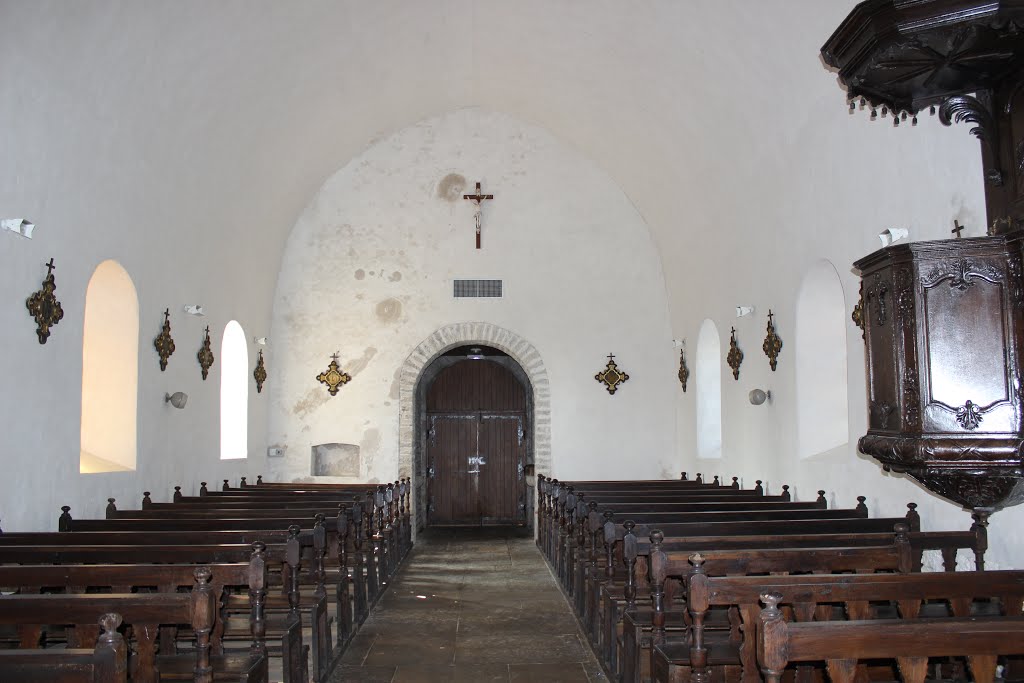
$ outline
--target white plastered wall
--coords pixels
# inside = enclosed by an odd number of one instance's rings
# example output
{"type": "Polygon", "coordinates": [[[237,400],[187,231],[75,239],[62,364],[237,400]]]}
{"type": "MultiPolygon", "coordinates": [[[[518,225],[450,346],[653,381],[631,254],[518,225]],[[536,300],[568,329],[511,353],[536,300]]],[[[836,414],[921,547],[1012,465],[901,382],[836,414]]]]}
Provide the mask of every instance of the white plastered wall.
{"type": "Polygon", "coordinates": [[[285,450],[282,459],[268,459],[268,473],[285,478],[309,477],[312,445],[345,442],[361,446],[361,481],[394,481],[399,475],[399,406],[402,364],[423,339],[455,322],[479,321],[502,327],[529,341],[539,354],[551,383],[551,469],[543,473],[566,478],[672,476],[675,383],[664,280],[649,230],[625,195],[606,174],[546,132],[504,115],[475,109],[464,109],[408,127],[374,145],[331,177],[308,206],[288,240],[275,301],[272,330],[277,361],[271,371],[270,443],[285,450]],[[504,280],[502,299],[454,299],[452,292],[454,278],[504,280]],[[482,250],[475,249],[474,207],[461,197],[479,180],[496,198],[483,205],[482,250]],[[340,367],[354,378],[333,399],[315,377],[338,351],[340,367]],[[607,353],[615,353],[619,368],[632,376],[612,397],[593,377],[607,363],[607,353]]]}
{"type": "MultiPolygon", "coordinates": [[[[860,332],[848,324],[850,442],[834,457],[796,459],[792,342],[796,293],[805,271],[820,257],[838,266],[849,311],[856,296],[856,279],[846,266],[875,248],[879,230],[908,226],[914,239],[946,238],[954,216],[978,236],[984,216],[978,144],[962,129],[946,130],[927,117],[916,129],[846,114],[841,88],[817,57],[819,47],[855,4],[853,0],[764,2],[713,0],[606,3],[495,0],[250,2],[202,0],[74,3],[39,0],[0,5],[0,217],[28,216],[38,224],[34,241],[0,233],[0,347],[2,466],[0,505],[4,529],[52,528],[60,504],[100,515],[107,495],[134,501],[146,487],[158,492],[241,474],[241,463],[217,463],[217,368],[204,386],[193,358],[206,322],[215,333],[235,317],[250,337],[267,335],[284,245],[300,213],[326,178],[378,139],[439,113],[475,104],[535,124],[594,162],[633,203],[651,234],[666,282],[672,337],[687,339],[692,371],[698,324],[711,316],[722,334],[735,322],[747,357],[737,383],[723,366],[724,474],[791,482],[802,497],[823,486],[843,504],[864,493],[876,514],[898,514],[908,499],[919,502],[926,527],[966,528],[965,514],[855,454],[855,439],[866,430],[860,332]],[[82,310],[86,284],[96,264],[117,258],[137,284],[140,310],[139,471],[84,477],[77,474],[82,310]],[[67,315],[44,348],[35,341],[23,304],[55,256],[58,288],[67,315]],[[203,302],[210,316],[202,321],[173,320],[180,351],[161,374],[151,349],[162,309],[203,302]],[[776,374],[759,351],[767,307],[774,309],[784,346],[776,374]],[[190,406],[179,414],[161,404],[164,391],[187,390],[190,406]],[[754,385],[773,389],[773,406],[750,407],[745,395],[754,385]],[[736,322],[731,313],[739,304],[756,304],[759,314],[736,322]]],[[[1003,566],[1024,566],[1024,508],[995,514],[990,557],[1003,566]]],[[[675,396],[677,443],[671,470],[707,468],[694,461],[694,389],[675,396]]],[[[264,395],[250,394],[250,454],[263,452],[271,376],[264,395]]],[[[280,355],[272,337],[266,360],[272,372],[280,355]]],[[[621,420],[615,438],[625,441],[633,425],[621,420]]],[[[570,377],[552,377],[553,394],[570,377]]],[[[262,470],[263,462],[248,462],[250,475],[262,470]]]]}

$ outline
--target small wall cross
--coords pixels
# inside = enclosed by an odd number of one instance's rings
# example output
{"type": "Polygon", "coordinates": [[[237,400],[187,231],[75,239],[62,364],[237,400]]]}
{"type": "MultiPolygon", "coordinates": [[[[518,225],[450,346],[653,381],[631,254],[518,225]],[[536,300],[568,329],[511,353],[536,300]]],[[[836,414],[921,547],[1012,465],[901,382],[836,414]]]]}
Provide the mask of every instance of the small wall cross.
{"type": "Polygon", "coordinates": [[[55,268],[54,261],[55,260],[51,257],[48,264],[46,264],[48,269],[48,275],[52,274],[52,272],[55,268]]]}
{"type": "Polygon", "coordinates": [[[954,220],[954,229],[950,232],[954,234],[958,240],[962,237],[961,233],[965,228],[965,226],[961,226],[958,222],[958,220],[954,220]]]}
{"type": "Polygon", "coordinates": [[[483,195],[481,187],[481,182],[476,182],[475,194],[464,194],[463,199],[474,201],[476,205],[475,219],[476,225],[476,249],[481,249],[481,233],[482,211],[482,201],[494,199],[494,194],[483,195]]]}

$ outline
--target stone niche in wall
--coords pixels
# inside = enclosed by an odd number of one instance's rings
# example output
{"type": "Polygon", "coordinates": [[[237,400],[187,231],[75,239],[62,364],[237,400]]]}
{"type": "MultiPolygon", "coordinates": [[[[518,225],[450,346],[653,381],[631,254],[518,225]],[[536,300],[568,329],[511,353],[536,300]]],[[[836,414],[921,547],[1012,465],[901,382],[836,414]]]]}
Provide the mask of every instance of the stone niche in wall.
{"type": "Polygon", "coordinates": [[[310,472],[311,476],[359,476],[361,467],[360,449],[359,445],[340,443],[326,443],[312,446],[311,467],[310,472]]]}

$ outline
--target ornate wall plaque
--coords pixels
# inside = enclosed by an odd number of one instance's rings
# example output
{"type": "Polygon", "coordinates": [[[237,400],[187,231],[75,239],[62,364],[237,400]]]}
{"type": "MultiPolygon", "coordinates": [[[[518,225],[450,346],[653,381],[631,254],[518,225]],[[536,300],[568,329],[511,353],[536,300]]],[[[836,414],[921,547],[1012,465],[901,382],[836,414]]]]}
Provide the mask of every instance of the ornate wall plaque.
{"type": "Polygon", "coordinates": [[[205,332],[205,337],[201,349],[197,354],[197,358],[201,368],[203,381],[207,379],[209,371],[213,364],[215,359],[211,349],[211,341],[209,333],[209,326],[207,326],[205,332]]]}
{"type": "Polygon", "coordinates": [[[739,369],[744,357],[743,353],[738,346],[734,326],[731,330],[730,350],[727,356],[727,362],[732,371],[734,380],[738,380],[739,376],[739,369]]]}
{"type": "Polygon", "coordinates": [[[171,327],[169,321],[169,307],[164,314],[165,318],[161,332],[154,340],[154,346],[158,353],[160,360],[160,365],[161,371],[165,371],[169,357],[175,352],[175,344],[171,336],[171,327]]]}
{"type": "Polygon", "coordinates": [[[771,370],[776,372],[777,364],[777,359],[783,345],[782,341],[778,336],[775,330],[773,322],[773,313],[769,309],[767,327],[767,334],[762,347],[764,352],[769,359],[771,370]]]}
{"type": "Polygon", "coordinates": [[[257,363],[253,373],[258,393],[261,393],[263,385],[267,378],[267,373],[265,367],[262,349],[259,350],[257,363]]]}
{"type": "Polygon", "coordinates": [[[351,376],[344,372],[340,371],[339,367],[337,363],[338,358],[338,354],[336,353],[331,356],[332,359],[326,371],[319,374],[316,379],[321,383],[327,385],[330,396],[334,396],[338,393],[339,388],[351,380],[351,376]]]}
{"type": "Polygon", "coordinates": [[[607,390],[611,396],[616,393],[619,384],[623,383],[629,379],[629,375],[618,370],[617,365],[614,361],[614,355],[609,353],[609,360],[605,370],[595,375],[596,380],[606,385],[607,390]]]}
{"type": "Polygon", "coordinates": [[[685,360],[685,349],[681,348],[680,351],[680,359],[678,377],[682,387],[683,392],[685,393],[687,389],[687,383],[689,375],[690,374],[685,360]]]}
{"type": "Polygon", "coordinates": [[[48,272],[40,290],[33,293],[26,301],[26,306],[30,314],[35,320],[37,324],[37,336],[40,344],[45,344],[50,334],[50,328],[58,323],[63,317],[63,310],[61,305],[54,295],[55,289],[55,280],[52,272],[55,268],[53,257],[47,265],[48,272]]]}

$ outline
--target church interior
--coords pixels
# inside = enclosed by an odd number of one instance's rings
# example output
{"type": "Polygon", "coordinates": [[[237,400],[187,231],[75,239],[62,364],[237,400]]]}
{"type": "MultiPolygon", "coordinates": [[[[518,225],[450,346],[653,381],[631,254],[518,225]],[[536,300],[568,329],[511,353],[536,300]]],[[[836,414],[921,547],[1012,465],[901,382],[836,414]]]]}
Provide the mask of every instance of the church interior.
{"type": "MultiPolygon", "coordinates": [[[[871,517],[902,518],[913,502],[923,531],[971,529],[972,511],[858,449],[871,417],[865,334],[853,317],[861,302],[859,261],[886,245],[985,237],[989,229],[982,145],[963,121],[948,125],[926,110],[900,126],[847,99],[844,85],[821,47],[858,4],[853,0],[588,2],[524,0],[241,2],[0,1],[0,245],[3,339],[0,431],[6,438],[0,509],[2,532],[56,532],[63,505],[74,519],[101,519],[107,510],[170,501],[241,481],[300,485],[409,483],[410,543],[439,523],[467,521],[459,494],[438,481],[438,440],[475,438],[477,460],[450,466],[484,468],[503,459],[518,484],[482,520],[513,522],[539,534],[544,481],[679,480],[681,472],[807,503],[824,497],[829,509],[866,505],[871,517]],[[43,337],[25,303],[50,275],[60,309],[43,337]],[[454,377],[464,359],[485,361],[491,376],[454,377]],[[491,410],[439,390],[447,382],[495,405],[491,410]],[[479,445],[502,433],[519,447],[508,456],[479,445]],[[782,345],[768,354],[772,330],[782,345]]],[[[1009,505],[989,518],[986,570],[1024,568],[1024,508],[1009,505]]],[[[923,569],[942,571],[942,557],[930,551],[923,569]]],[[[974,556],[960,551],[956,567],[973,571],[974,556]]]]}

